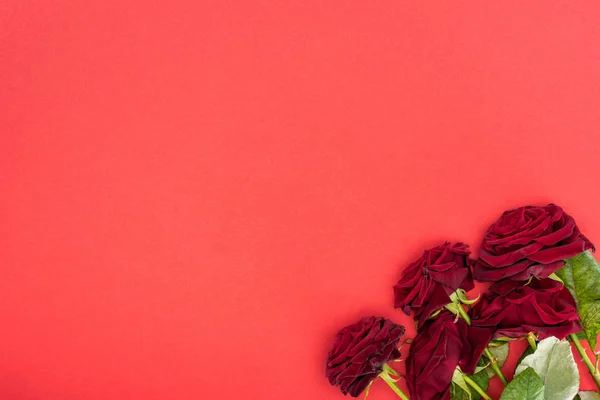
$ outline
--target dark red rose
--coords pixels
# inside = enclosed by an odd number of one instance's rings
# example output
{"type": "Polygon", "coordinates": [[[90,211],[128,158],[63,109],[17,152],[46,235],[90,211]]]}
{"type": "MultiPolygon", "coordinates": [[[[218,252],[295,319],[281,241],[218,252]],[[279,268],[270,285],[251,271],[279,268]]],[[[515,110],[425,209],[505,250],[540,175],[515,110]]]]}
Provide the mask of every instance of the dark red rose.
{"type": "Polygon", "coordinates": [[[401,355],[398,349],[398,344],[405,331],[403,326],[395,324],[391,321],[380,317],[365,317],[358,322],[342,329],[337,335],[334,341],[333,349],[329,352],[326,367],[326,376],[333,386],[339,386],[344,395],[348,393],[353,397],[358,397],[366,388],[383,370],[383,366],[388,362],[398,359],[401,355]]]}
{"type": "Polygon", "coordinates": [[[481,301],[476,304],[471,311],[473,327],[495,328],[494,339],[500,336],[517,338],[532,332],[538,333],[541,339],[552,336],[562,339],[568,335],[581,330],[575,301],[569,291],[561,282],[550,279],[538,279],[534,278],[529,284],[524,286],[517,282],[511,281],[505,281],[490,288],[492,290],[482,297],[481,301]]]}
{"type": "Polygon", "coordinates": [[[427,320],[421,327],[416,337],[412,342],[408,358],[406,360],[406,381],[410,394],[411,400],[450,400],[450,386],[453,374],[457,366],[469,363],[472,352],[471,348],[467,341],[468,327],[465,321],[461,319],[457,320],[453,314],[445,311],[435,318],[427,320]]]}
{"type": "Polygon", "coordinates": [[[412,309],[415,318],[421,326],[427,318],[433,313],[451,302],[450,295],[458,289],[471,290],[474,286],[470,268],[472,263],[469,257],[470,252],[467,245],[462,243],[451,244],[447,242],[445,244],[426,250],[420,258],[412,263],[404,270],[400,279],[394,288],[394,306],[401,309],[409,316],[412,309]]]}
{"type": "Polygon", "coordinates": [[[473,273],[474,279],[482,281],[499,281],[503,279],[526,281],[531,276],[546,278],[564,265],[564,260],[594,247],[592,243],[580,232],[573,218],[564,212],[561,207],[551,204],[544,207],[527,206],[504,212],[498,221],[489,228],[485,235],[473,273]]]}
{"type": "MultiPolygon", "coordinates": [[[[471,325],[469,335],[469,339],[474,348],[474,357],[470,360],[476,362],[490,340],[500,337],[518,338],[526,335],[530,332],[536,332],[542,340],[552,335],[562,340],[570,334],[581,331],[581,327],[575,301],[570,293],[561,282],[550,279],[538,279],[534,278],[529,284],[524,286],[518,282],[507,280],[493,286],[471,310],[471,325]]],[[[475,368],[475,364],[470,364],[465,367],[465,372],[470,372],[475,368]]]]}

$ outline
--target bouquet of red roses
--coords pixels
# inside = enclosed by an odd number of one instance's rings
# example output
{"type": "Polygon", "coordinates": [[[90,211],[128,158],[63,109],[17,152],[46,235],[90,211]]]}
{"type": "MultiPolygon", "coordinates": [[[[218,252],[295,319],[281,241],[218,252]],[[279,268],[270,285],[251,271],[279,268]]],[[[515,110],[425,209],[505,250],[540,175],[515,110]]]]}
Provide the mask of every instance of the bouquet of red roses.
{"type": "Polygon", "coordinates": [[[593,245],[579,230],[573,218],[556,205],[551,204],[543,207],[528,206],[505,212],[486,232],[477,259],[471,259],[468,245],[446,243],[424,251],[423,255],[406,267],[394,288],[394,306],[415,319],[417,334],[415,338],[401,341],[405,331],[404,327],[382,317],[367,317],[341,330],[336,337],[326,362],[326,375],[330,383],[351,396],[368,395],[371,382],[380,377],[404,400],[491,399],[486,392],[489,380],[498,377],[505,387],[500,400],[543,400],[600,399],[599,392],[579,392],[580,375],[572,353],[572,346],[579,352],[596,385],[600,388],[599,356],[594,351],[600,327],[600,265],[590,252],[595,250],[593,245]],[[507,382],[501,368],[509,353],[509,341],[527,339],[529,346],[520,358],[512,380],[507,382]],[[405,360],[407,395],[395,384],[401,377],[388,363],[400,360],[403,343],[411,344],[405,360]],[[472,300],[467,293],[474,288],[474,281],[490,282],[489,291],[472,300]],[[587,341],[592,351],[590,356],[580,341],[587,341]]]}

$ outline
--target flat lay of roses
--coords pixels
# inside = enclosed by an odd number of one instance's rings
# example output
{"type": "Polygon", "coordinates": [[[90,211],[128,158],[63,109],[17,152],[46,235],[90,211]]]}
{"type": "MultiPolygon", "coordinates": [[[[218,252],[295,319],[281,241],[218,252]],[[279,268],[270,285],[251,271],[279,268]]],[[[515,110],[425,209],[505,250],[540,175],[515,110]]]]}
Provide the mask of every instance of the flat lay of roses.
{"type": "Polygon", "coordinates": [[[599,355],[596,351],[597,336],[600,331],[600,265],[593,256],[594,246],[579,229],[574,219],[556,204],[544,206],[528,206],[504,212],[484,235],[477,258],[473,258],[468,244],[446,242],[424,251],[421,257],[405,267],[393,289],[393,306],[414,319],[417,334],[412,338],[405,337],[405,327],[383,317],[367,316],[338,331],[326,360],[325,377],[344,394],[356,397],[377,396],[369,391],[374,380],[381,379],[403,400],[491,399],[487,392],[490,380],[497,379],[504,385],[500,400],[541,400],[600,399],[599,355]],[[520,357],[515,370],[506,375],[502,367],[509,354],[510,341],[527,340],[528,346],[520,357]],[[590,374],[598,389],[594,391],[580,391],[580,370],[590,374]],[[488,283],[487,291],[480,293],[476,291],[474,281],[488,283]],[[586,368],[579,369],[572,352],[578,352],[586,368]],[[405,375],[401,376],[394,367],[394,363],[404,363],[405,375]],[[404,378],[408,392],[401,390],[397,382],[404,378]]]}

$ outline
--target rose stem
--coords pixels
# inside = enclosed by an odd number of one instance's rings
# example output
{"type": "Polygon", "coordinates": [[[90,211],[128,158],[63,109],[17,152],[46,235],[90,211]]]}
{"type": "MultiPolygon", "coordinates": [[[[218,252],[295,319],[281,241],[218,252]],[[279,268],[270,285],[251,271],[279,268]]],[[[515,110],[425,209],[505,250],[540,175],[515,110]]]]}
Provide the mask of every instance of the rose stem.
{"type": "Polygon", "coordinates": [[[487,395],[485,391],[483,391],[481,387],[475,382],[470,378],[467,375],[463,374],[463,377],[466,383],[470,385],[473,389],[479,393],[482,397],[483,398],[487,400],[491,400],[491,398],[487,395]]]}
{"type": "Polygon", "coordinates": [[[526,336],[530,346],[535,352],[537,349],[537,345],[535,339],[533,338],[531,333],[526,336]]]}
{"type": "MultiPolygon", "coordinates": [[[[500,379],[505,387],[508,383],[502,372],[496,362],[495,358],[488,349],[487,347],[484,351],[484,353],[489,359],[491,363],[492,368],[496,374],[500,379]]],[[[470,318],[462,306],[458,304],[458,310],[460,315],[467,323],[468,325],[472,324],[470,318]]]]}
{"type": "Polygon", "coordinates": [[[502,372],[499,367],[494,356],[491,353],[487,347],[484,351],[484,353],[491,363],[491,366],[494,371],[500,379],[504,385],[505,387],[508,383],[502,372]]]}
{"type": "Polygon", "coordinates": [[[589,371],[597,387],[600,389],[600,376],[597,369],[595,368],[578,338],[576,334],[570,334],[569,336],[581,356],[589,371]]]}
{"type": "Polygon", "coordinates": [[[401,399],[405,400],[409,400],[409,397],[404,393],[402,391],[394,382],[386,379],[383,380],[390,386],[390,387],[401,399]]]}

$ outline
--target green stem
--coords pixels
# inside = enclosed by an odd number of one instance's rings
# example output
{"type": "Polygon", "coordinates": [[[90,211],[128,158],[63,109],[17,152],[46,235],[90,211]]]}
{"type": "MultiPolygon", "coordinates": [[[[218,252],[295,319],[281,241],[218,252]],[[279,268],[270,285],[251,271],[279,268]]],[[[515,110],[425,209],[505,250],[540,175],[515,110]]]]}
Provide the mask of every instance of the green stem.
{"type": "MultiPolygon", "coordinates": [[[[490,360],[492,369],[500,379],[505,387],[508,383],[497,363],[495,358],[486,347],[484,353],[490,360]]],[[[462,306],[462,305],[458,304],[458,311],[460,315],[467,323],[468,325],[472,324],[470,318],[462,306]]]]}
{"type": "Polygon", "coordinates": [[[568,335],[577,349],[588,369],[597,387],[600,389],[600,376],[599,372],[597,368],[595,368],[578,338],[576,334],[568,335]]]}
{"type": "Polygon", "coordinates": [[[487,347],[484,351],[485,356],[490,360],[491,366],[494,371],[500,379],[502,382],[505,387],[508,383],[508,382],[504,376],[498,365],[496,361],[496,359],[491,353],[487,347]]]}
{"type": "Polygon", "coordinates": [[[535,340],[531,334],[531,333],[526,336],[526,337],[529,343],[529,344],[534,351],[538,350],[537,349],[537,345],[535,340]]]}
{"type": "Polygon", "coordinates": [[[390,387],[401,399],[405,400],[409,400],[409,397],[404,393],[402,391],[393,381],[387,380],[384,379],[384,380],[390,387]]]}
{"type": "Polygon", "coordinates": [[[476,391],[486,400],[491,400],[491,399],[486,393],[479,385],[466,375],[463,374],[463,378],[467,384],[468,384],[476,391]]]}

